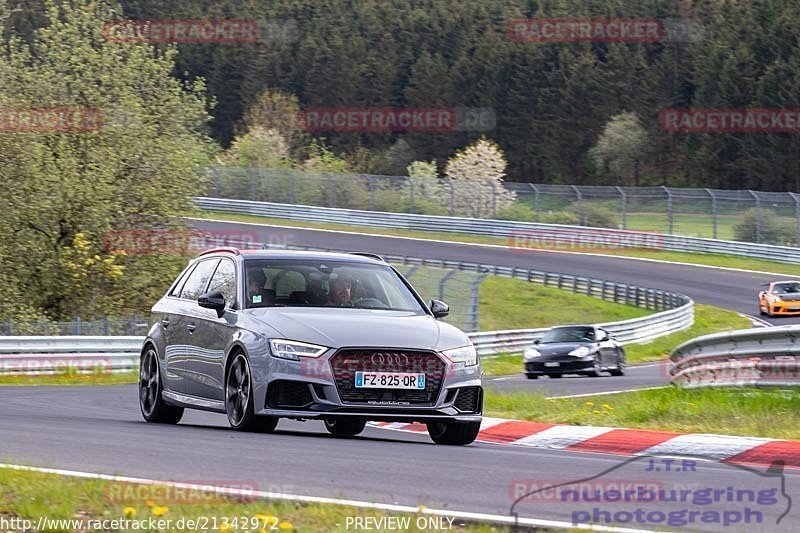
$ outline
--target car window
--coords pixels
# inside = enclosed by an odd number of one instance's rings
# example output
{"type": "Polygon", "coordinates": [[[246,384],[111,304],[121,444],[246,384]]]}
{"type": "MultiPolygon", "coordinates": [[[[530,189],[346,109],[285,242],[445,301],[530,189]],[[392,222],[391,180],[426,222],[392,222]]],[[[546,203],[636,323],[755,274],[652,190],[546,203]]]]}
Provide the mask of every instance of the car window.
{"type": "Polygon", "coordinates": [[[206,260],[199,262],[187,280],[181,292],[181,298],[191,300],[195,300],[205,292],[205,288],[220,259],[214,259],[206,260]]]}
{"type": "Polygon", "coordinates": [[[259,271],[266,277],[264,294],[255,294],[255,301],[248,296],[247,307],[291,306],[337,307],[350,307],[412,311],[421,314],[425,311],[397,274],[390,266],[346,261],[290,260],[286,259],[274,260],[248,259],[245,265],[248,280],[259,271]]]}
{"type": "Polygon", "coordinates": [[[192,265],[187,267],[181,275],[168,295],[174,297],[179,297],[182,289],[188,277],[194,269],[196,265],[192,265]]]}
{"type": "Polygon", "coordinates": [[[562,327],[558,328],[554,328],[545,333],[540,342],[543,343],[570,342],[593,342],[595,339],[594,329],[590,327],[562,327]]]}
{"type": "Polygon", "coordinates": [[[222,259],[216,269],[209,285],[208,292],[215,291],[220,291],[225,299],[227,307],[232,307],[236,299],[236,285],[235,264],[230,260],[226,259],[222,259]]]}

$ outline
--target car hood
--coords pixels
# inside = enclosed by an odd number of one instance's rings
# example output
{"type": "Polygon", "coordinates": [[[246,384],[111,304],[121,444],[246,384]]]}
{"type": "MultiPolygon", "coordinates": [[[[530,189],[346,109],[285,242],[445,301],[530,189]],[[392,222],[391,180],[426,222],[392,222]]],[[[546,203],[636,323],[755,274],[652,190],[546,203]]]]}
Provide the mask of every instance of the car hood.
{"type": "Polygon", "coordinates": [[[345,347],[385,347],[442,350],[464,346],[470,342],[464,333],[456,327],[435,319],[429,315],[417,315],[409,312],[367,309],[288,307],[273,307],[251,310],[252,317],[280,333],[285,338],[336,348],[345,347]]]}
{"type": "Polygon", "coordinates": [[[593,350],[595,347],[595,343],[565,342],[563,343],[548,343],[535,345],[534,348],[539,351],[543,355],[565,355],[574,350],[582,346],[586,346],[593,350]]]}
{"type": "Polygon", "coordinates": [[[774,295],[781,299],[779,300],[786,301],[796,301],[800,300],[800,293],[787,293],[783,294],[774,295]]]}

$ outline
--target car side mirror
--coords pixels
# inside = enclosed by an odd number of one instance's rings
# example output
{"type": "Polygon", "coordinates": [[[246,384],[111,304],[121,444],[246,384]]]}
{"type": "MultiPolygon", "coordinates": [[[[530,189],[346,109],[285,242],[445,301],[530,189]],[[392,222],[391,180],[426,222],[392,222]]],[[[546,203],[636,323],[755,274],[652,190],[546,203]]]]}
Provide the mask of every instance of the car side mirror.
{"type": "Polygon", "coordinates": [[[224,314],[226,303],[224,297],[220,291],[212,291],[201,295],[198,299],[198,305],[201,307],[211,309],[216,311],[219,318],[224,314]]]}
{"type": "Polygon", "coordinates": [[[449,315],[449,306],[445,303],[441,301],[437,300],[430,300],[429,308],[435,318],[441,318],[445,317],[449,315]]]}
{"type": "Polygon", "coordinates": [[[598,341],[605,341],[609,339],[610,338],[607,332],[601,330],[598,335],[598,341]]]}

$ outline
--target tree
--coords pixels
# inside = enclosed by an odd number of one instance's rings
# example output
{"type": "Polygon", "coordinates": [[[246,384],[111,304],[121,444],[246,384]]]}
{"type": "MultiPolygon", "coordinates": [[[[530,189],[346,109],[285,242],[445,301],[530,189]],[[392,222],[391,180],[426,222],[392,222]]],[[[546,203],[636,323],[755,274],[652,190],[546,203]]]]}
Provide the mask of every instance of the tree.
{"type": "Polygon", "coordinates": [[[106,250],[103,243],[110,231],[183,226],[176,217],[192,211],[190,194],[203,189],[196,169],[208,163],[209,139],[202,133],[208,119],[202,81],[184,85],[172,76],[176,51],[170,47],[160,50],[149,44],[110,42],[103,35],[104,23],[121,17],[104,1],[75,0],[71,2],[46,1],[46,25],[36,30],[30,43],[23,41],[12,32],[0,51],[0,109],[70,108],[79,116],[89,117],[81,131],[7,131],[0,133],[0,178],[4,192],[0,197],[0,232],[6,239],[0,259],[0,279],[12,279],[22,301],[53,319],[70,318],[77,314],[86,318],[146,309],[161,294],[184,263],[185,259],[121,254],[106,250]]]}
{"type": "Polygon", "coordinates": [[[595,146],[590,150],[590,154],[598,167],[609,170],[617,180],[626,180],[632,177],[634,186],[639,186],[640,177],[640,166],[649,145],[647,133],[636,114],[632,112],[625,112],[612,117],[606,125],[595,146]]]}
{"type": "Polygon", "coordinates": [[[461,151],[457,151],[455,155],[448,160],[445,170],[446,177],[453,181],[454,194],[453,202],[455,211],[473,217],[490,217],[495,215],[497,210],[513,203],[517,194],[504,188],[503,181],[507,164],[503,152],[493,141],[482,138],[461,151]]]}
{"type": "Polygon", "coordinates": [[[282,138],[288,149],[294,151],[306,141],[306,136],[300,122],[300,116],[301,110],[297,97],[291,94],[267,88],[257,97],[244,114],[242,121],[245,132],[251,131],[257,128],[263,131],[273,130],[282,138]]]}

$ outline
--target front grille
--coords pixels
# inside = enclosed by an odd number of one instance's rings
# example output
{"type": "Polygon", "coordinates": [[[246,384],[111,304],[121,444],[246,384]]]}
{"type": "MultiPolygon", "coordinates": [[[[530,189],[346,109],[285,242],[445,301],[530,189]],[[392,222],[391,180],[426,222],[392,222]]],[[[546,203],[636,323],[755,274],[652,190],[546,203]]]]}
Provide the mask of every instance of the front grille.
{"type": "Polygon", "coordinates": [[[476,413],[480,411],[481,391],[481,387],[464,387],[459,389],[458,390],[458,394],[454,403],[454,406],[458,411],[468,413],[476,413]]]}
{"type": "Polygon", "coordinates": [[[396,403],[402,405],[433,405],[436,401],[445,375],[446,365],[435,353],[426,351],[373,348],[369,349],[351,349],[340,349],[330,360],[331,368],[339,395],[343,402],[365,404],[396,403]],[[399,390],[372,388],[355,388],[354,383],[356,371],[425,373],[425,390],[399,390]]]}
{"type": "Polygon", "coordinates": [[[285,380],[278,380],[270,383],[267,393],[266,407],[271,408],[301,408],[311,404],[313,400],[307,383],[285,380]]]}

